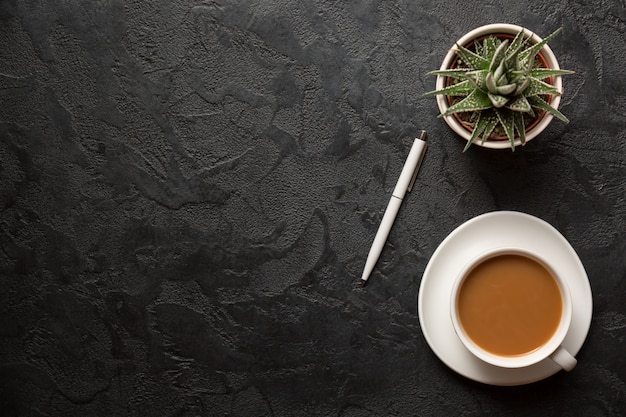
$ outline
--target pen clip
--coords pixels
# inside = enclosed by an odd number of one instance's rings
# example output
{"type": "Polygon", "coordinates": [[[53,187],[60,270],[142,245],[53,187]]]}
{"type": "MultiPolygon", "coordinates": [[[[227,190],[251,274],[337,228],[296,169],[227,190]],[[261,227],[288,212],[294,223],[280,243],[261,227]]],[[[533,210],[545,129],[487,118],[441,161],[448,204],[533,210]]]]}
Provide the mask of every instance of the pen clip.
{"type": "MultiPolygon", "coordinates": [[[[421,152],[420,156],[410,181],[407,190],[409,192],[411,192],[415,182],[425,154],[425,152],[421,152]]],[[[420,136],[419,139],[423,141],[425,140],[426,136],[426,131],[422,131],[420,136]]],[[[425,148],[427,145],[425,142],[424,144],[425,148]]]]}

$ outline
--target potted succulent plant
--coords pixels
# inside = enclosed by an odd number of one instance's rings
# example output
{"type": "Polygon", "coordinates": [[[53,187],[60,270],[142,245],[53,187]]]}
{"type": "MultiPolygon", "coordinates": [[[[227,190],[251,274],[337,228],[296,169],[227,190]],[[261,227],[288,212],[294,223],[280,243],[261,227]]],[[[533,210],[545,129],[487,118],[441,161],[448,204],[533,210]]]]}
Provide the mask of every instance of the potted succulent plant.
{"type": "Polygon", "coordinates": [[[425,95],[436,96],[441,115],[451,128],[467,141],[464,151],[474,143],[487,148],[501,149],[521,145],[534,138],[545,129],[554,117],[567,123],[567,119],[558,109],[562,92],[561,76],[573,72],[560,69],[557,59],[547,43],[559,33],[560,29],[543,39],[528,30],[516,25],[504,24],[493,24],[480,27],[460,38],[446,56],[440,70],[427,73],[437,76],[436,89],[425,95]]]}

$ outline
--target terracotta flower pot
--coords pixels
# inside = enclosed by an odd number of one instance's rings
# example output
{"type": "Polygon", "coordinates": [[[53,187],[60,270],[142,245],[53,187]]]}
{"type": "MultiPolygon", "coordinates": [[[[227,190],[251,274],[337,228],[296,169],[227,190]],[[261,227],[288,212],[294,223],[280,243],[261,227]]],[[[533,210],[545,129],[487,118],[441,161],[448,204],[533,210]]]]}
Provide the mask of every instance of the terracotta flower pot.
{"type": "MultiPolygon", "coordinates": [[[[540,37],[529,30],[520,26],[509,24],[499,23],[482,26],[471,31],[459,39],[448,52],[443,61],[440,69],[444,70],[452,68],[458,56],[458,49],[456,45],[464,45],[472,44],[474,40],[488,36],[500,34],[513,37],[523,30],[526,36],[530,38],[530,43],[538,43],[542,41],[540,37]]],[[[549,125],[553,118],[552,114],[544,113],[538,118],[537,122],[532,124],[526,129],[525,141],[527,142],[535,138],[549,125]]],[[[443,117],[447,124],[460,136],[466,140],[470,140],[472,132],[454,114],[443,117]]],[[[496,149],[510,149],[511,145],[509,141],[491,136],[483,142],[478,140],[473,143],[481,147],[496,149]]],[[[557,59],[549,46],[545,45],[539,52],[538,57],[540,55],[547,68],[560,69],[557,59]]],[[[448,96],[438,94],[436,98],[439,109],[442,114],[450,107],[448,96]]],[[[553,76],[548,82],[562,92],[562,76],[553,76]]],[[[446,86],[448,76],[437,75],[436,89],[440,90],[446,86]]],[[[551,96],[549,103],[553,108],[558,109],[561,97],[560,95],[551,96]]],[[[515,137],[515,147],[522,144],[520,138],[515,137]]]]}

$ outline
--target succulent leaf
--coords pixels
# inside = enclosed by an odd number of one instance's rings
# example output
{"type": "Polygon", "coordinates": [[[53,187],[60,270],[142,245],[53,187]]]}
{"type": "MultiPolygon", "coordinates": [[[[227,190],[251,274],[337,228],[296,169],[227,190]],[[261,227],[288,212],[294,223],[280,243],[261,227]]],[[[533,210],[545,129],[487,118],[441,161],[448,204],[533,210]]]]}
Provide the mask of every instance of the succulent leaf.
{"type": "Polygon", "coordinates": [[[500,86],[503,85],[505,85],[509,83],[509,80],[506,72],[505,72],[496,80],[496,84],[500,86]]]}
{"type": "Polygon", "coordinates": [[[492,73],[490,72],[486,75],[485,80],[485,84],[489,92],[495,94],[497,91],[497,85],[492,73]]]}
{"type": "Polygon", "coordinates": [[[496,87],[497,93],[497,94],[506,96],[511,94],[516,90],[517,86],[517,85],[513,83],[514,84],[508,84],[496,87]]]}
{"type": "Polygon", "coordinates": [[[486,139],[490,136],[498,122],[498,118],[490,112],[484,112],[479,115],[478,121],[477,121],[473,132],[471,136],[463,150],[463,152],[467,151],[469,148],[476,140],[479,136],[483,136],[481,142],[484,143],[486,139]]]}
{"type": "Polygon", "coordinates": [[[488,97],[494,108],[501,108],[505,106],[509,99],[507,97],[496,94],[488,93],[488,97]]]}
{"type": "Polygon", "coordinates": [[[485,70],[478,70],[476,71],[470,71],[465,74],[468,81],[476,88],[480,89],[484,91],[486,87],[486,76],[490,73],[485,70]]]}
{"type": "Polygon", "coordinates": [[[545,45],[559,33],[561,32],[562,28],[558,28],[555,32],[542,39],[542,41],[536,44],[534,44],[528,48],[520,52],[519,55],[520,62],[528,63],[524,66],[526,67],[532,64],[536,55],[545,45]]]}
{"type": "Polygon", "coordinates": [[[522,112],[527,113],[532,112],[532,108],[526,97],[520,96],[509,102],[505,107],[515,112],[522,112]]]}
{"type": "MultiPolygon", "coordinates": [[[[489,72],[494,72],[497,74],[497,70],[503,71],[504,67],[504,60],[509,43],[508,40],[503,40],[497,47],[490,61],[489,72]],[[502,67],[501,69],[498,67],[502,67]]],[[[496,79],[499,77],[494,75],[496,79]]]]}
{"type": "Polygon", "coordinates": [[[531,70],[529,75],[534,78],[541,80],[548,78],[552,76],[557,76],[573,74],[573,71],[565,70],[560,70],[545,68],[536,68],[531,70]]]}
{"type": "Polygon", "coordinates": [[[509,80],[512,82],[518,82],[528,76],[524,71],[515,70],[511,70],[508,74],[509,76],[509,80]]]}
{"type": "Polygon", "coordinates": [[[516,36],[507,50],[505,60],[507,67],[513,69],[513,68],[517,69],[515,66],[519,52],[524,46],[526,42],[523,31],[520,31],[516,36]]]}
{"type": "Polygon", "coordinates": [[[489,99],[486,94],[481,91],[482,90],[474,89],[469,95],[459,102],[449,107],[446,112],[440,116],[446,116],[454,113],[461,112],[475,111],[484,110],[492,107],[491,101],[489,99]]]}
{"type": "Polygon", "coordinates": [[[494,72],[493,70],[493,75],[494,79],[498,82],[501,82],[501,76],[502,78],[505,74],[505,71],[504,62],[501,61],[500,63],[495,70],[494,72]]]}
{"type": "Polygon", "coordinates": [[[496,113],[499,121],[505,132],[507,137],[511,143],[512,151],[516,150],[515,149],[514,138],[515,140],[514,128],[515,124],[514,117],[514,113],[503,109],[496,109],[496,113]]]}
{"type": "Polygon", "coordinates": [[[569,123],[569,121],[566,116],[565,116],[559,111],[551,106],[544,100],[539,96],[535,96],[533,97],[529,97],[528,99],[531,105],[535,108],[541,109],[546,111],[558,119],[566,123],[569,123]]]}
{"type": "Polygon", "coordinates": [[[454,96],[466,96],[473,91],[476,87],[467,80],[463,81],[449,86],[439,90],[436,90],[425,93],[425,96],[445,95],[454,96]]]}
{"type": "Polygon", "coordinates": [[[483,50],[483,46],[478,40],[474,40],[473,45],[474,43],[474,50],[476,54],[480,56],[485,57],[485,54],[483,50]]]}
{"type": "Polygon", "coordinates": [[[460,69],[438,70],[426,73],[427,76],[433,75],[442,76],[449,76],[456,79],[463,79],[465,78],[465,74],[470,71],[470,70],[466,68],[462,68],[460,69]]]}
{"type": "Polygon", "coordinates": [[[530,80],[531,81],[529,77],[525,77],[524,79],[518,80],[517,87],[514,93],[515,96],[519,96],[524,94],[525,91],[530,84],[530,80]]]}
{"type": "Polygon", "coordinates": [[[486,59],[491,60],[493,56],[494,55],[498,45],[497,40],[495,37],[488,37],[483,40],[483,45],[482,52],[483,50],[483,55],[486,59]]]}
{"type": "MultiPolygon", "coordinates": [[[[526,142],[525,137],[525,131],[524,118],[522,114],[520,113],[515,113],[514,116],[514,120],[515,128],[517,132],[520,139],[522,145],[525,145],[526,142]]],[[[513,147],[513,152],[514,150],[514,145],[513,147]]]]}
{"type": "Polygon", "coordinates": [[[467,143],[462,152],[466,152],[469,148],[475,141],[484,130],[485,127],[483,122],[482,121],[482,115],[479,115],[479,118],[475,126],[471,136],[467,143]]]}
{"type": "Polygon", "coordinates": [[[492,112],[486,112],[482,114],[482,118],[486,120],[486,124],[485,129],[482,136],[482,143],[484,143],[489,137],[499,122],[498,117],[492,112]]]}
{"type": "Polygon", "coordinates": [[[462,46],[457,44],[458,52],[460,58],[473,70],[488,69],[489,61],[485,58],[473,52],[462,46]]]}
{"type": "Polygon", "coordinates": [[[528,87],[523,91],[523,95],[527,97],[531,96],[540,95],[561,95],[560,91],[554,86],[542,81],[535,78],[530,77],[528,87]]]}

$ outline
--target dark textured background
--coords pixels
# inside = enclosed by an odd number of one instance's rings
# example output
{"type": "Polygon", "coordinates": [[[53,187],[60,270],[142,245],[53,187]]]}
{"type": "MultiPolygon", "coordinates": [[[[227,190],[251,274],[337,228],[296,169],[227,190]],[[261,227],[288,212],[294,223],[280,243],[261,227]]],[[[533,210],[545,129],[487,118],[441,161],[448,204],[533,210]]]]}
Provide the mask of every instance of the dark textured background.
{"type": "Polygon", "coordinates": [[[626,88],[624,78],[626,13],[624,0],[488,1],[409,0],[405,1],[224,0],[168,1],[0,0],[0,410],[3,415],[62,416],[237,416],[514,415],[617,416],[626,415],[626,201],[626,88]],[[451,230],[477,214],[504,209],[523,211],[549,221],[573,244],[587,270],[594,294],[594,320],[576,369],[527,386],[507,388],[486,386],[458,376],[435,357],[422,336],[416,311],[416,299],[422,274],[432,253],[451,230]],[[565,29],[551,44],[563,67],[577,72],[566,78],[562,109],[572,123],[554,122],[540,137],[514,153],[474,148],[462,155],[463,142],[438,118],[435,100],[421,95],[434,87],[434,79],[423,74],[438,67],[449,46],[464,33],[480,25],[502,21],[523,25],[544,36],[561,26],[565,29]],[[367,252],[413,137],[422,129],[428,130],[430,146],[415,190],[404,204],[370,284],[362,290],[356,286],[367,252]]]}

